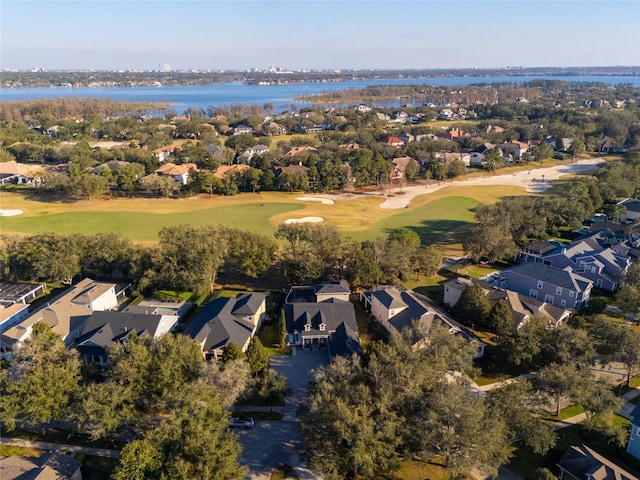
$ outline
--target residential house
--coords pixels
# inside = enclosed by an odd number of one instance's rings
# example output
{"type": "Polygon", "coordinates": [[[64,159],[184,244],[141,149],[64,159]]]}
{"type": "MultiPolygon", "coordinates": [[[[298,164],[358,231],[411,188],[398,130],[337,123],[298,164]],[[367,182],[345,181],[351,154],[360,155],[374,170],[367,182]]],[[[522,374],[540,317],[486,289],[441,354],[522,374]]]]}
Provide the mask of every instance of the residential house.
{"type": "Polygon", "coordinates": [[[452,128],[444,132],[440,132],[436,133],[436,136],[441,139],[445,139],[451,141],[455,141],[467,136],[469,135],[458,128],[452,128]]]}
{"type": "Polygon", "coordinates": [[[439,118],[443,120],[452,120],[456,117],[455,116],[454,112],[449,108],[444,108],[439,111],[439,118]]]}
{"type": "Polygon", "coordinates": [[[480,134],[502,133],[506,130],[502,127],[499,126],[490,124],[486,126],[479,129],[478,129],[477,133],[480,134]]]}
{"type": "Polygon", "coordinates": [[[369,106],[364,104],[360,104],[355,108],[356,112],[361,113],[367,113],[371,111],[373,109],[369,106]]]}
{"type": "Polygon", "coordinates": [[[20,323],[29,316],[29,305],[22,303],[15,303],[10,305],[4,305],[0,304],[0,333],[20,323]]]}
{"type": "Polygon", "coordinates": [[[398,111],[400,112],[394,112],[391,117],[390,122],[391,123],[396,123],[405,124],[409,122],[410,117],[408,113],[403,111],[398,111]]]}
{"type": "Polygon", "coordinates": [[[157,338],[174,329],[180,319],[177,315],[137,313],[106,311],[96,311],[90,315],[74,344],[75,348],[86,363],[92,363],[99,366],[105,366],[109,364],[108,350],[117,343],[124,343],[132,333],[140,337],[147,336],[157,338]]]}
{"type": "Polygon", "coordinates": [[[631,223],[640,220],[640,199],[626,198],[628,199],[623,200],[616,205],[619,205],[625,207],[625,211],[621,218],[621,222],[627,222],[631,223]]]}
{"type": "Polygon", "coordinates": [[[113,160],[100,164],[89,171],[94,174],[99,175],[103,172],[106,171],[113,173],[123,167],[132,164],[129,162],[114,160],[113,160]]]}
{"type": "Polygon", "coordinates": [[[565,453],[560,460],[557,465],[560,470],[559,479],[562,480],[638,480],[638,477],[626,471],[611,460],[598,453],[586,445],[571,446],[565,453]]]}
{"type": "Polygon", "coordinates": [[[405,143],[403,140],[395,136],[391,136],[382,140],[381,143],[385,144],[390,146],[399,147],[403,146],[405,143]]]}
{"type": "Polygon", "coordinates": [[[559,269],[570,268],[574,272],[592,281],[596,287],[611,291],[618,290],[621,278],[626,274],[631,262],[627,254],[629,249],[619,244],[624,238],[616,241],[612,239],[616,236],[607,229],[603,229],[589,233],[568,244],[560,244],[556,242],[536,243],[523,247],[520,256],[527,262],[539,262],[559,269]]]}
{"type": "Polygon", "coordinates": [[[559,308],[541,301],[513,291],[497,287],[488,282],[462,277],[458,277],[445,282],[443,303],[451,307],[455,306],[463,292],[473,284],[479,285],[485,293],[489,302],[492,307],[502,299],[510,309],[515,327],[519,329],[524,325],[534,316],[545,318],[550,326],[556,328],[570,319],[571,311],[566,308],[559,308]]]}
{"type": "Polygon", "coordinates": [[[432,157],[441,163],[449,164],[455,160],[459,160],[463,162],[468,167],[471,163],[471,154],[467,153],[457,152],[435,152],[432,157]]]}
{"type": "Polygon", "coordinates": [[[160,148],[152,150],[152,155],[158,159],[160,163],[164,162],[165,160],[173,154],[178,147],[173,145],[166,145],[160,148]]]}
{"type": "Polygon", "coordinates": [[[617,153],[623,150],[618,146],[616,141],[612,137],[604,136],[599,146],[599,151],[609,153],[617,153]]]}
{"type": "Polygon", "coordinates": [[[78,337],[90,315],[95,311],[102,311],[115,309],[124,298],[128,286],[97,282],[87,278],[74,285],[34,312],[19,323],[5,330],[2,334],[0,345],[8,355],[18,345],[30,336],[34,325],[39,322],[43,322],[49,325],[54,333],[61,336],[66,346],[71,346],[78,337]]]}
{"type": "Polygon", "coordinates": [[[250,341],[266,317],[266,294],[260,293],[241,293],[234,297],[220,297],[209,302],[196,316],[183,333],[199,342],[205,359],[220,359],[225,349],[230,343],[235,343],[245,352],[250,341]]]}
{"type": "Polygon", "coordinates": [[[288,343],[296,350],[322,350],[327,349],[330,356],[359,354],[361,350],[357,327],[354,304],[349,301],[350,289],[348,283],[344,280],[331,282],[310,286],[295,286],[291,288],[285,300],[284,308],[288,337],[288,343]]]}
{"type": "Polygon", "coordinates": [[[389,122],[389,121],[391,117],[388,115],[382,112],[375,112],[376,117],[380,120],[384,121],[389,122]]]}
{"type": "Polygon", "coordinates": [[[276,185],[280,188],[284,187],[285,183],[288,180],[289,176],[304,176],[308,174],[309,168],[300,163],[287,166],[275,166],[271,168],[274,173],[274,178],[276,185]]]}
{"type": "Polygon", "coordinates": [[[631,418],[631,430],[628,442],[627,451],[630,455],[634,456],[636,459],[640,460],[640,404],[637,404],[630,414],[631,418]]]}
{"type": "Polygon", "coordinates": [[[303,119],[300,123],[297,130],[303,133],[317,133],[323,131],[324,128],[320,125],[317,125],[310,121],[306,119],[303,119]]]}
{"type": "Polygon", "coordinates": [[[516,141],[512,141],[510,142],[506,142],[500,145],[500,146],[503,151],[512,152],[513,156],[513,159],[519,159],[522,155],[524,153],[528,151],[529,145],[528,143],[516,141]]]}
{"type": "Polygon", "coordinates": [[[255,132],[254,131],[252,127],[247,125],[237,125],[233,130],[233,135],[248,134],[252,134],[255,132]]]}
{"type": "Polygon", "coordinates": [[[223,165],[219,166],[213,174],[216,178],[223,179],[235,174],[240,175],[250,168],[248,165],[242,164],[233,164],[231,165],[223,165]]]}
{"type": "Polygon", "coordinates": [[[585,306],[589,299],[594,284],[591,280],[572,271],[571,266],[563,269],[540,263],[525,263],[502,271],[497,281],[500,288],[509,289],[530,297],[541,300],[556,307],[579,310],[585,306]]]}
{"type": "Polygon", "coordinates": [[[284,157],[290,157],[295,156],[301,153],[317,154],[318,150],[314,147],[310,146],[297,146],[295,147],[287,147],[284,151],[284,157]]]}
{"type": "Polygon", "coordinates": [[[422,324],[428,332],[435,323],[448,328],[450,333],[463,336],[469,342],[477,343],[478,351],[474,358],[480,358],[484,352],[484,344],[464,330],[462,326],[454,322],[443,312],[438,311],[436,307],[428,306],[426,298],[417,293],[399,286],[384,286],[361,293],[360,298],[367,312],[390,333],[399,332],[417,322],[422,324]]]}
{"type": "Polygon", "coordinates": [[[82,463],[70,455],[67,455],[59,451],[47,452],[37,457],[6,456],[0,458],[0,477],[4,480],[82,480],[81,468],[82,463]]]}
{"type": "Polygon", "coordinates": [[[393,167],[390,173],[390,180],[395,181],[400,181],[405,178],[405,173],[407,166],[411,163],[416,161],[412,157],[406,156],[393,158],[391,162],[393,167]]]}
{"type": "Polygon", "coordinates": [[[156,170],[154,173],[159,176],[171,176],[175,181],[179,183],[183,186],[187,184],[189,179],[189,174],[190,170],[197,170],[197,166],[193,163],[189,163],[178,165],[171,163],[166,163],[156,170]]]}
{"type": "Polygon", "coordinates": [[[288,133],[287,128],[273,121],[270,121],[264,124],[263,123],[262,131],[269,135],[275,136],[280,135],[284,135],[288,133]]]}
{"type": "Polygon", "coordinates": [[[469,166],[482,166],[486,165],[485,156],[485,154],[477,152],[470,152],[469,155],[469,166]]]}
{"type": "Polygon", "coordinates": [[[213,144],[210,144],[206,145],[205,149],[208,153],[213,155],[222,153],[224,152],[224,148],[218,145],[213,144]]]}
{"type": "Polygon", "coordinates": [[[241,153],[240,157],[245,161],[249,163],[255,157],[260,157],[269,151],[269,149],[266,145],[258,144],[247,149],[241,153]]]}
{"type": "Polygon", "coordinates": [[[12,160],[10,161],[0,163],[0,186],[9,183],[24,185],[38,185],[40,176],[45,170],[44,166],[19,163],[12,160]]]}

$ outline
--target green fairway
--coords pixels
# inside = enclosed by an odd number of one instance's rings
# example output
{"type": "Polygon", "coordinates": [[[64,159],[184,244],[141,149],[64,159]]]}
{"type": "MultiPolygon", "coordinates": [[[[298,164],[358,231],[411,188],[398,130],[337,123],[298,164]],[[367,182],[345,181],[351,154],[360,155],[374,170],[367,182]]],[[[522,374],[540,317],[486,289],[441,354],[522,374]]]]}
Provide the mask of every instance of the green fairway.
{"type": "Polygon", "coordinates": [[[474,221],[473,209],[479,204],[478,200],[461,196],[453,196],[438,199],[415,208],[399,210],[397,214],[383,219],[368,230],[348,233],[352,238],[359,241],[373,239],[379,236],[383,236],[398,228],[409,228],[419,234],[422,242],[426,244],[436,243],[455,243],[460,241],[455,232],[460,228],[467,226],[474,221]]]}
{"type": "Polygon", "coordinates": [[[142,211],[96,211],[92,212],[74,211],[55,213],[34,217],[21,216],[1,217],[1,229],[5,232],[18,232],[26,234],[36,234],[48,231],[67,234],[72,233],[94,234],[104,232],[119,232],[136,242],[155,242],[158,238],[158,233],[162,227],[183,224],[199,225],[206,224],[217,224],[226,225],[264,234],[272,235],[276,228],[269,223],[269,218],[275,215],[302,209],[304,205],[292,203],[249,203],[181,212],[161,213],[149,213],[142,211]]]}

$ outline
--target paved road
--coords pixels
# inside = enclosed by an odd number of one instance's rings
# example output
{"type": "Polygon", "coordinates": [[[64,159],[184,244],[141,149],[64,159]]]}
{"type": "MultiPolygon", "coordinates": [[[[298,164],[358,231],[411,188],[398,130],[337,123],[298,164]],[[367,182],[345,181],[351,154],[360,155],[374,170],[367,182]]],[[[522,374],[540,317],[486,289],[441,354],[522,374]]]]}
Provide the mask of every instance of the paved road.
{"type": "Polygon", "coordinates": [[[308,470],[299,455],[303,448],[303,439],[298,427],[299,423],[296,414],[297,408],[305,398],[312,371],[322,365],[328,363],[328,355],[324,352],[299,352],[295,355],[271,357],[270,364],[271,368],[287,377],[291,391],[287,398],[284,410],[285,415],[281,421],[256,421],[254,428],[247,430],[242,430],[238,432],[239,439],[244,449],[239,460],[242,465],[246,465],[249,470],[247,478],[251,480],[269,480],[271,471],[281,460],[295,468],[300,480],[311,480],[320,478],[317,474],[308,470]]]}

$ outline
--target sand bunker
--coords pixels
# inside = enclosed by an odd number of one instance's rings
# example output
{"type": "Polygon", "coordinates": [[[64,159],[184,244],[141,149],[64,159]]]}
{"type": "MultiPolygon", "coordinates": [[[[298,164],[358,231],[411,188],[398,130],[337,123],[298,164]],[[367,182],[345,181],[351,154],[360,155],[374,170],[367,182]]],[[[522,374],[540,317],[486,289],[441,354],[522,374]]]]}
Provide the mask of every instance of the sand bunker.
{"type": "Polygon", "coordinates": [[[332,205],[336,202],[334,201],[335,200],[318,197],[305,196],[301,197],[296,197],[296,200],[307,201],[318,201],[326,205],[332,205]]]}
{"type": "Polygon", "coordinates": [[[283,222],[287,224],[300,223],[317,223],[324,222],[325,219],[322,217],[317,217],[313,216],[315,217],[305,217],[298,219],[288,219],[283,222]]]}
{"type": "Polygon", "coordinates": [[[18,215],[23,214],[23,211],[21,210],[10,210],[0,209],[0,216],[14,216],[18,215]]]}

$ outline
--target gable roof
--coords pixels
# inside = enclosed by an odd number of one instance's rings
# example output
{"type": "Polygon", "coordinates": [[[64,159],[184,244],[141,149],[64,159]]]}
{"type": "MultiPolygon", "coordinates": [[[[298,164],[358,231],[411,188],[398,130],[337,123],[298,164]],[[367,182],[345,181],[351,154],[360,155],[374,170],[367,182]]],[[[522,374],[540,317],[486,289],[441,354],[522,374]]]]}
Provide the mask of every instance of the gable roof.
{"type": "Polygon", "coordinates": [[[626,471],[612,461],[596,452],[584,444],[579,446],[571,446],[558,463],[559,467],[579,480],[638,480],[638,477],[626,471]]]}
{"type": "Polygon", "coordinates": [[[235,343],[242,348],[253,335],[256,325],[245,318],[255,315],[266,298],[266,294],[239,294],[236,298],[221,297],[209,302],[198,314],[184,332],[187,335],[201,343],[203,351],[211,351],[224,348],[230,343],[235,343]]]}
{"type": "Polygon", "coordinates": [[[235,164],[231,165],[223,165],[219,166],[217,170],[212,174],[216,177],[220,179],[226,178],[229,174],[236,173],[241,173],[245,171],[250,167],[244,164],[235,164]]]}
{"type": "Polygon", "coordinates": [[[64,480],[71,479],[79,470],[82,464],[77,460],[71,456],[58,452],[48,452],[38,457],[26,457],[8,456],[0,459],[0,468],[2,480],[64,480]]]}
{"type": "Polygon", "coordinates": [[[347,280],[342,279],[342,280],[334,282],[330,282],[314,285],[314,293],[317,295],[344,294],[350,294],[351,291],[347,280]]]}
{"type": "Polygon", "coordinates": [[[122,340],[133,332],[140,336],[150,335],[154,337],[161,327],[162,322],[167,320],[165,315],[124,312],[104,311],[97,311],[90,315],[75,344],[78,351],[83,354],[92,354],[104,355],[109,347],[122,340]]]}
{"type": "Polygon", "coordinates": [[[46,169],[42,166],[38,165],[34,165],[19,163],[12,160],[7,162],[0,162],[0,176],[11,176],[20,175],[28,178],[32,178],[38,172],[44,171],[46,169]]]}
{"type": "Polygon", "coordinates": [[[159,168],[155,170],[155,173],[159,175],[164,175],[181,176],[187,173],[192,169],[196,169],[198,167],[192,163],[177,165],[173,163],[166,163],[159,168]]]}
{"type": "Polygon", "coordinates": [[[555,286],[557,286],[578,292],[582,292],[588,289],[592,285],[592,281],[572,272],[570,268],[562,269],[556,268],[545,264],[534,262],[530,262],[508,268],[502,272],[501,276],[507,275],[516,274],[540,281],[547,282],[555,286]]]}
{"type": "Polygon", "coordinates": [[[296,146],[294,147],[289,147],[284,150],[284,155],[285,157],[294,156],[300,153],[306,152],[313,153],[318,153],[318,151],[315,147],[309,146],[296,146]]]}
{"type": "Polygon", "coordinates": [[[410,326],[414,321],[423,320],[427,320],[431,325],[436,315],[411,292],[394,286],[371,290],[371,297],[376,299],[389,310],[394,310],[394,315],[387,321],[398,331],[410,326]],[[396,309],[401,311],[395,312],[396,309]]]}

